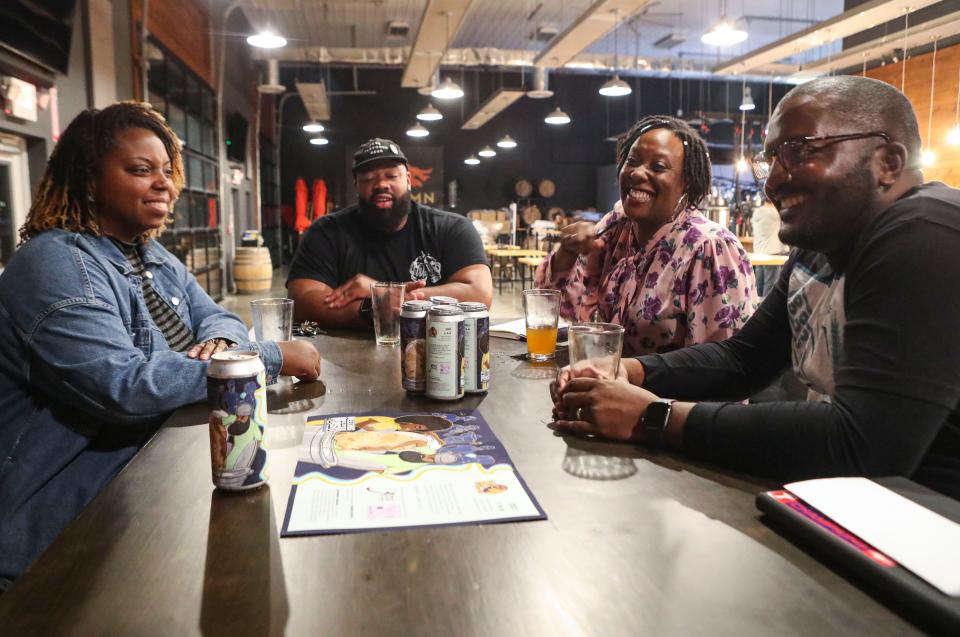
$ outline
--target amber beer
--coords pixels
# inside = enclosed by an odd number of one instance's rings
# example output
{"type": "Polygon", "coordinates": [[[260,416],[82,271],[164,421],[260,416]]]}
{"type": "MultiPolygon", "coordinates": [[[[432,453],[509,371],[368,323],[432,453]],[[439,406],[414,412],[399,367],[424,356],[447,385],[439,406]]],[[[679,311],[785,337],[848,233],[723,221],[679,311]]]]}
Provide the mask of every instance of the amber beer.
{"type": "Polygon", "coordinates": [[[542,289],[530,289],[522,292],[524,310],[525,314],[527,347],[529,358],[534,361],[547,361],[553,359],[556,346],[559,316],[560,294],[558,290],[542,289]]]}

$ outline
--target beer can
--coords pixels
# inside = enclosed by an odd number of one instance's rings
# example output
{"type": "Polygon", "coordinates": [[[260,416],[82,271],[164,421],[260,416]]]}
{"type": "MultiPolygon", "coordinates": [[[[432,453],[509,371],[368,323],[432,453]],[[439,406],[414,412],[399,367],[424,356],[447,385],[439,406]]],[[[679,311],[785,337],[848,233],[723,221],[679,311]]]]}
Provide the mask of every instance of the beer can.
{"type": "Polygon", "coordinates": [[[456,400],[464,396],[464,325],[463,312],[459,307],[451,305],[437,305],[432,307],[427,314],[426,335],[426,395],[430,398],[440,400],[456,400]]]}
{"type": "Polygon", "coordinates": [[[410,393],[423,393],[426,388],[426,374],[425,370],[426,356],[426,319],[427,313],[431,306],[431,302],[424,300],[405,301],[401,306],[400,323],[401,365],[402,387],[410,393]]]}
{"type": "Polygon", "coordinates": [[[485,304],[477,302],[463,302],[458,305],[464,313],[465,339],[464,352],[465,382],[465,393],[483,393],[488,391],[490,378],[489,327],[489,313],[485,304]]]}
{"type": "Polygon", "coordinates": [[[448,296],[442,296],[438,295],[436,296],[432,296],[428,299],[432,305],[456,305],[460,302],[456,298],[448,296]]]}
{"type": "Polygon", "coordinates": [[[245,490],[260,486],[267,481],[267,452],[264,442],[264,431],[267,421],[266,380],[265,368],[256,352],[229,350],[212,355],[208,366],[207,381],[212,472],[213,483],[217,488],[234,491],[245,490]]]}

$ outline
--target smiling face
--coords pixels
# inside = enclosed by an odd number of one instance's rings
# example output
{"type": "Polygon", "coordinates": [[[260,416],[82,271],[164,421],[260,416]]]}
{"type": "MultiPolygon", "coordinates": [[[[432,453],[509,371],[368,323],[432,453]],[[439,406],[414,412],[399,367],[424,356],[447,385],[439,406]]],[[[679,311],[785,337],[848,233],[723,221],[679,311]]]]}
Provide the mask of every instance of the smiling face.
{"type": "Polygon", "coordinates": [[[145,128],[133,127],[119,131],[109,152],[102,160],[94,186],[93,196],[101,230],[104,234],[129,242],[135,241],[137,237],[148,231],[162,228],[167,221],[178,193],[172,179],[172,165],[163,143],[157,135],[145,128]]]}
{"type": "MultiPolygon", "coordinates": [[[[857,236],[879,204],[880,192],[874,157],[876,149],[882,144],[882,139],[868,138],[825,145],[821,142],[813,142],[805,162],[786,171],[778,159],[774,162],[765,187],[766,194],[777,208],[782,222],[778,238],[789,245],[818,251],[830,257],[840,257],[851,249],[857,236]]],[[[792,100],[778,108],[770,122],[765,147],[769,151],[786,140],[809,136],[824,136],[861,132],[857,126],[843,122],[834,105],[805,98],[792,100]]]]}
{"type": "Polygon", "coordinates": [[[410,209],[410,176],[406,165],[396,160],[383,160],[366,165],[356,173],[355,182],[361,213],[365,221],[381,231],[396,231],[403,227],[410,209]]]}
{"type": "Polygon", "coordinates": [[[678,204],[684,192],[683,172],[684,146],[680,139],[667,129],[658,128],[642,134],[631,147],[619,176],[620,196],[626,217],[655,229],[670,220],[679,209],[678,204]]]}

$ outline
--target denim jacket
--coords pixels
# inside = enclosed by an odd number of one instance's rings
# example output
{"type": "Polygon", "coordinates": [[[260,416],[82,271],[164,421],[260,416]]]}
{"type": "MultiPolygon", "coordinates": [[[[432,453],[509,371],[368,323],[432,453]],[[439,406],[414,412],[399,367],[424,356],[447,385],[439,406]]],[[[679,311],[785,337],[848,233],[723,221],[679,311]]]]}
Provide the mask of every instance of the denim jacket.
{"type": "MultiPolygon", "coordinates": [[[[32,238],[15,254],[0,277],[0,535],[0,576],[16,577],[29,564],[137,452],[173,409],[206,399],[206,363],[170,350],[159,328],[153,323],[142,293],[141,281],[118,248],[107,238],[52,229],[32,238]]],[[[283,362],[276,343],[250,344],[243,321],[214,303],[177,259],[154,240],[144,246],[143,261],[155,289],[193,330],[196,342],[222,337],[260,354],[269,376],[275,378],[283,362]]]]}

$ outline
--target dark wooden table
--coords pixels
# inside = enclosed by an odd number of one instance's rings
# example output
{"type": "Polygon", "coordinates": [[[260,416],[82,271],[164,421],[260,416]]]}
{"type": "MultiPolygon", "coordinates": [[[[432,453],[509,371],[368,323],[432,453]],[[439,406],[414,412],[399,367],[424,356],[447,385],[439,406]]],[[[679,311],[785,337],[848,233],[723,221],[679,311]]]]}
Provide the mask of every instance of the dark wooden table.
{"type": "Polygon", "coordinates": [[[240,495],[215,493],[210,481],[209,445],[204,406],[182,409],[0,600],[0,634],[9,635],[551,635],[908,635],[917,629],[762,524],[753,504],[755,493],[769,485],[626,445],[557,438],[545,426],[551,412],[547,384],[555,369],[512,359],[524,344],[493,338],[493,386],[489,395],[446,404],[408,397],[400,388],[398,351],[357,336],[316,338],[323,360],[322,383],[298,384],[270,392],[271,487],[240,495]],[[304,415],[359,410],[438,410],[477,407],[505,446],[550,519],[545,521],[279,539],[279,529],[289,492],[304,415]]]}

